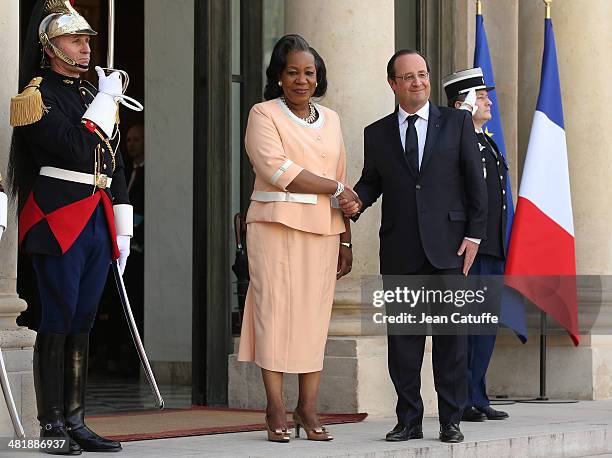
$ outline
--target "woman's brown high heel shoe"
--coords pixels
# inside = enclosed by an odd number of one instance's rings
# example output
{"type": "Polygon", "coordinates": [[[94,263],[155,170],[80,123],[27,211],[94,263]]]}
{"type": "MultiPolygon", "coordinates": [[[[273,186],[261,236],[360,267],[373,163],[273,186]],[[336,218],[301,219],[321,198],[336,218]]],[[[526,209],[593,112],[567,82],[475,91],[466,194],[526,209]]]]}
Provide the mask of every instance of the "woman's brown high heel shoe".
{"type": "Polygon", "coordinates": [[[290,430],[278,428],[274,430],[271,429],[268,421],[268,417],[266,414],[265,421],[267,429],[267,437],[268,441],[286,443],[290,441],[290,430]]]}
{"type": "Polygon", "coordinates": [[[331,436],[324,426],[321,426],[316,428],[312,428],[304,424],[298,413],[295,410],[293,413],[293,420],[295,425],[296,431],[295,437],[298,438],[300,437],[300,428],[304,429],[307,435],[307,440],[322,441],[329,441],[333,440],[333,436],[331,436]]]}

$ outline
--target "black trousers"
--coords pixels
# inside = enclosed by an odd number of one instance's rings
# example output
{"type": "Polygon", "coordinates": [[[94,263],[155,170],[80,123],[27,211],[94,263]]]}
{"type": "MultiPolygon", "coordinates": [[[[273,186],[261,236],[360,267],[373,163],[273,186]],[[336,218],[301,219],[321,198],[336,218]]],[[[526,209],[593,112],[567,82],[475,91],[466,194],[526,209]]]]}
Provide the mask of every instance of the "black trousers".
{"type": "MultiPolygon", "coordinates": [[[[434,381],[438,400],[439,420],[441,424],[459,423],[467,401],[467,335],[434,335],[432,352],[434,381]]],[[[423,404],[420,392],[421,384],[420,376],[426,339],[426,335],[388,335],[388,369],[398,397],[396,408],[397,421],[407,426],[422,423],[423,413],[423,404]]],[[[449,275],[461,274],[461,269],[437,269],[428,262],[412,275],[449,275]]]]}

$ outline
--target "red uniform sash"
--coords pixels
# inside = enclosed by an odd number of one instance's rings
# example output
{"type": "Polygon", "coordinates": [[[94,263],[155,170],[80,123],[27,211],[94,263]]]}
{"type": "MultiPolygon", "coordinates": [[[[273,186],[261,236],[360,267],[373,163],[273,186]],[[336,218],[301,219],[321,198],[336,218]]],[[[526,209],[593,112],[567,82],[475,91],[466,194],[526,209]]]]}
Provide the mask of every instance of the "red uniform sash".
{"type": "Polygon", "coordinates": [[[116,239],[116,233],[112,203],[106,192],[102,188],[91,196],[55,210],[45,215],[36,202],[31,192],[19,216],[19,242],[20,246],[30,229],[45,218],[52,232],[60,247],[63,254],[72,246],[83,230],[100,201],[102,202],[112,245],[112,255],[114,260],[119,258],[119,251],[116,239]]]}

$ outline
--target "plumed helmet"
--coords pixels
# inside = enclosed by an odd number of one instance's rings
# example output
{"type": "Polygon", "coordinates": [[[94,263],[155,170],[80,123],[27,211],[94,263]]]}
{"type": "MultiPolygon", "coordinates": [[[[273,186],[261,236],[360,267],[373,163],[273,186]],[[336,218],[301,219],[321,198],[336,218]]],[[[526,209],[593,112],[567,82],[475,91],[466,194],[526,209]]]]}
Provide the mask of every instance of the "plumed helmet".
{"type": "Polygon", "coordinates": [[[52,43],[52,39],[60,36],[69,35],[87,35],[94,36],[98,33],[93,30],[85,18],[76,11],[69,0],[46,0],[43,11],[45,15],[38,28],[38,33],[39,41],[42,46],[51,50],[60,59],[72,66],[86,68],[79,64],[68,56],[52,43]]]}

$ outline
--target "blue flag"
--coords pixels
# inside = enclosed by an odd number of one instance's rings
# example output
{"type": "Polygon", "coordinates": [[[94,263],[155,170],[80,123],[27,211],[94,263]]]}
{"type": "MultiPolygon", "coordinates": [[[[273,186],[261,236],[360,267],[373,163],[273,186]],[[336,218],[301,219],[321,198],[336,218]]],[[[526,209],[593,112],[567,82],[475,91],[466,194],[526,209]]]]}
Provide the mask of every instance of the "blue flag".
{"type": "MultiPolygon", "coordinates": [[[[502,299],[500,315],[500,321],[515,332],[521,341],[526,342],[527,334],[524,303],[519,293],[509,288],[504,288],[502,299]]],[[[476,14],[476,31],[474,61],[474,66],[482,69],[486,86],[495,86],[494,76],[484,24],[484,20],[482,14],[476,14]]],[[[485,125],[485,132],[495,141],[504,157],[507,157],[499,107],[495,89],[488,93],[489,98],[492,102],[491,113],[492,117],[485,125]]],[[[509,246],[510,237],[514,218],[514,207],[512,197],[511,183],[506,173],[507,218],[506,237],[506,246],[509,246]]]]}

